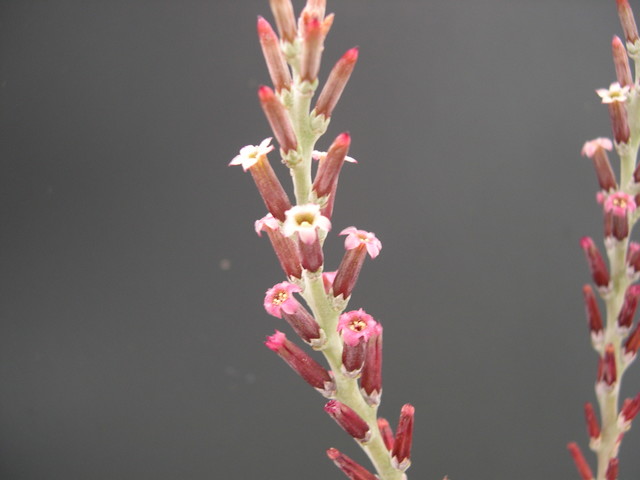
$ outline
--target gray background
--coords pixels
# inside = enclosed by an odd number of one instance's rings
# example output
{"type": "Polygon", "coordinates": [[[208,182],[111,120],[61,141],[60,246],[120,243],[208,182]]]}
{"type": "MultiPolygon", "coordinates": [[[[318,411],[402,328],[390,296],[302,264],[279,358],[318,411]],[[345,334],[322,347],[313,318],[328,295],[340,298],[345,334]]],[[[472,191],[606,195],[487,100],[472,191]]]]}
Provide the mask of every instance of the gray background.
{"type": "MultiPolygon", "coordinates": [[[[270,133],[256,99],[256,86],[269,81],[254,31],[258,12],[271,19],[267,1],[196,0],[24,1],[1,0],[0,7],[0,476],[1,480],[62,479],[338,479],[341,475],[323,454],[332,445],[362,460],[357,448],[322,411],[322,400],[261,344],[266,334],[285,325],[262,310],[263,291],[283,278],[266,239],[255,236],[252,223],[265,212],[249,176],[226,165],[243,145],[257,143],[270,133]]],[[[613,0],[329,0],[337,19],[326,46],[322,78],[347,47],[360,45],[360,61],[320,148],[325,149],[339,132],[349,129],[353,138],[351,153],[361,163],[344,168],[334,219],[335,233],[351,224],[377,233],[385,245],[380,257],[366,265],[351,305],[365,308],[385,325],[385,392],[381,412],[395,423],[400,405],[411,401],[417,409],[412,479],[574,479],[578,478],[564,444],[573,439],[587,445],[581,405],[593,397],[596,362],[585,327],[581,286],[590,279],[577,240],[588,233],[601,242],[601,219],[594,198],[596,183],[590,162],[578,156],[584,140],[610,133],[607,113],[593,91],[613,81],[610,38],[620,30],[613,0]]],[[[640,432],[630,431],[621,449],[621,478],[640,477],[640,432]]],[[[343,242],[332,234],[327,243],[327,266],[338,266],[343,242]]],[[[636,394],[640,385],[640,368],[635,364],[624,381],[624,394],[636,394]]]]}

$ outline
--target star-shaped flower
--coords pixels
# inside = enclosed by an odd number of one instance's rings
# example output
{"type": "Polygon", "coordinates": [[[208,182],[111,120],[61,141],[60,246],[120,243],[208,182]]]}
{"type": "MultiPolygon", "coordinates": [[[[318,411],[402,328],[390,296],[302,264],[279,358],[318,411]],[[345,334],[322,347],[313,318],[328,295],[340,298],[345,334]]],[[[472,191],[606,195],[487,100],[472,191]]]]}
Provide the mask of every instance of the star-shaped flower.
{"type": "Polygon", "coordinates": [[[270,144],[272,137],[268,137],[261,142],[259,146],[249,145],[242,148],[237,156],[233,158],[229,165],[242,165],[243,169],[245,172],[261,159],[266,158],[267,154],[273,150],[274,146],[270,144]]]}

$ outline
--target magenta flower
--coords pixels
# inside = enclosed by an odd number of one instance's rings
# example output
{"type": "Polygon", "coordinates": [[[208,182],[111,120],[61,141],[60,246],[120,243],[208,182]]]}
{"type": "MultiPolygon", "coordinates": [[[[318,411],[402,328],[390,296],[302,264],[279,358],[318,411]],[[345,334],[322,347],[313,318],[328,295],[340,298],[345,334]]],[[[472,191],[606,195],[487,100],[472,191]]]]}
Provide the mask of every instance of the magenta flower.
{"type": "Polygon", "coordinates": [[[348,235],[345,239],[345,250],[351,250],[363,245],[365,246],[368,253],[372,259],[377,257],[382,247],[381,241],[376,237],[374,233],[356,229],[357,228],[352,226],[346,228],[340,232],[340,235],[348,235]]]}
{"type": "Polygon", "coordinates": [[[331,229],[331,223],[329,219],[320,214],[320,206],[316,204],[295,205],[285,213],[285,220],[283,226],[283,233],[287,236],[292,236],[296,233],[301,242],[309,245],[315,242],[317,238],[317,230],[320,229],[326,232],[331,229]]]}
{"type": "Polygon", "coordinates": [[[299,303],[292,294],[295,292],[300,292],[301,288],[289,282],[282,282],[267,290],[264,302],[265,310],[270,314],[278,318],[282,318],[282,313],[293,314],[299,307],[299,303]]]}
{"type": "Polygon", "coordinates": [[[375,321],[372,316],[368,314],[361,308],[361,309],[343,313],[339,318],[337,329],[342,335],[343,341],[350,346],[354,346],[363,341],[367,341],[372,335],[378,331],[378,322],[375,321]]]}
{"type": "Polygon", "coordinates": [[[604,209],[606,213],[611,213],[615,216],[622,217],[626,217],[627,213],[632,213],[637,207],[633,196],[622,192],[616,192],[606,197],[604,204],[604,209]]]}

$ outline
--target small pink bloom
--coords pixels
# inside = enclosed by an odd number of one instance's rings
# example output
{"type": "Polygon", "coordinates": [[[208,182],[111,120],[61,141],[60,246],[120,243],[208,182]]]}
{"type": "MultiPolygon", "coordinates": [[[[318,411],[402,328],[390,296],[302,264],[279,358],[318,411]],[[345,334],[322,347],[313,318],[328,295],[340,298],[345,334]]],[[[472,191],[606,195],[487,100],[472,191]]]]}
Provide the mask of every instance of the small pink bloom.
{"type": "Polygon", "coordinates": [[[609,151],[611,151],[613,147],[613,143],[610,139],[603,137],[599,137],[585,143],[581,151],[581,154],[589,158],[592,158],[598,149],[603,149],[609,151]]]}
{"type": "Polygon", "coordinates": [[[285,236],[292,236],[297,233],[301,242],[307,244],[311,244],[315,242],[317,238],[317,230],[329,231],[331,228],[331,222],[325,217],[320,214],[320,206],[316,204],[295,205],[285,213],[286,217],[283,226],[283,232],[285,236]]]}
{"type": "Polygon", "coordinates": [[[299,307],[299,303],[292,294],[295,292],[300,292],[301,288],[289,282],[282,282],[267,290],[264,302],[264,307],[268,313],[278,318],[282,318],[282,312],[293,314],[299,307]]]}
{"type": "Polygon", "coordinates": [[[393,448],[391,452],[392,462],[395,468],[404,471],[410,466],[411,462],[410,458],[415,410],[413,406],[409,404],[405,404],[401,410],[400,417],[397,428],[393,448]]]}
{"type": "Polygon", "coordinates": [[[366,247],[367,251],[372,259],[377,257],[382,247],[380,240],[376,237],[374,233],[368,232],[363,230],[359,230],[352,226],[344,229],[340,233],[340,235],[348,235],[345,239],[345,249],[348,250],[354,249],[362,245],[366,247]]]}
{"type": "Polygon", "coordinates": [[[371,437],[371,433],[368,425],[355,411],[345,404],[335,400],[331,400],[325,405],[324,409],[338,424],[346,432],[355,439],[365,444],[371,437]]]}
{"type": "Polygon", "coordinates": [[[576,442],[572,442],[567,445],[567,447],[570,453],[574,460],[578,472],[583,480],[593,480],[594,478],[592,471],[582,453],[579,447],[576,442]]]}
{"type": "Polygon", "coordinates": [[[359,464],[346,455],[333,448],[327,449],[327,455],[342,472],[351,480],[378,480],[378,478],[359,464]]]}
{"type": "Polygon", "coordinates": [[[375,321],[372,316],[368,314],[361,308],[360,310],[343,313],[339,318],[337,329],[342,335],[343,339],[346,345],[354,346],[362,341],[366,341],[378,330],[378,322],[375,321]]]}
{"type": "Polygon", "coordinates": [[[636,204],[633,196],[630,195],[623,192],[616,192],[608,196],[604,202],[604,209],[606,213],[611,213],[615,216],[622,217],[626,217],[628,213],[632,213],[636,208],[636,204]]]}
{"type": "Polygon", "coordinates": [[[276,219],[269,213],[264,217],[260,219],[255,221],[254,227],[257,234],[261,236],[262,231],[275,230],[279,229],[279,223],[277,219],[276,219]]]}
{"type": "Polygon", "coordinates": [[[242,148],[237,156],[233,158],[229,165],[242,165],[244,171],[246,171],[257,162],[261,159],[266,159],[267,154],[273,150],[274,146],[270,144],[272,137],[268,137],[262,141],[259,146],[248,145],[242,148]]]}

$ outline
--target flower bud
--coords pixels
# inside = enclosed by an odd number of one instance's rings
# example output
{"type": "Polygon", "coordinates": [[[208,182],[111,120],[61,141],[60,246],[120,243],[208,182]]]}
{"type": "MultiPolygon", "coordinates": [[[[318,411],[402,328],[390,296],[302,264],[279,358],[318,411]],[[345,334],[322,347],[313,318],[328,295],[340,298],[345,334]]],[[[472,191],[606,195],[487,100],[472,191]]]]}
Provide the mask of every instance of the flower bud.
{"type": "Polygon", "coordinates": [[[377,419],[377,424],[383,441],[388,451],[392,451],[394,442],[394,437],[393,432],[388,421],[384,418],[381,417],[377,419]]]}
{"type": "Polygon", "coordinates": [[[270,5],[280,37],[286,42],[291,43],[295,40],[296,34],[296,24],[294,12],[291,0],[270,0],[270,5]]]}
{"type": "Polygon", "coordinates": [[[346,455],[345,455],[334,448],[327,449],[327,455],[342,472],[351,480],[379,480],[376,476],[346,455]]]}
{"type": "Polygon", "coordinates": [[[599,442],[601,433],[597,418],[592,404],[588,402],[584,406],[585,416],[587,427],[588,433],[592,444],[595,448],[597,442],[599,442]]]}
{"type": "Polygon", "coordinates": [[[640,297],[640,285],[632,285],[626,289],[624,300],[617,319],[617,324],[619,329],[623,335],[626,335],[630,330],[640,297]]]}
{"type": "Polygon", "coordinates": [[[587,317],[591,338],[594,347],[598,347],[602,343],[604,336],[603,324],[601,314],[592,287],[589,285],[583,285],[583,292],[587,317]]]}
{"type": "Polygon", "coordinates": [[[402,408],[396,432],[393,448],[391,452],[393,466],[399,470],[404,471],[409,468],[411,463],[410,458],[410,454],[412,442],[414,416],[415,410],[413,406],[409,404],[405,404],[402,408]]]}
{"type": "Polygon", "coordinates": [[[322,115],[326,118],[331,117],[333,111],[338,102],[353,71],[358,58],[358,48],[356,47],[347,51],[338,61],[333,68],[319,96],[314,109],[313,115],[322,115]]]}
{"type": "Polygon", "coordinates": [[[605,474],[605,480],[617,480],[618,478],[619,464],[618,458],[611,458],[608,463],[607,468],[605,474]]]}
{"type": "Polygon", "coordinates": [[[292,81],[290,72],[283,54],[277,37],[270,24],[263,17],[259,16],[257,23],[257,29],[260,43],[273,86],[278,93],[283,89],[290,89],[292,81]]]}
{"type": "Polygon", "coordinates": [[[266,86],[261,86],[258,91],[259,100],[266,117],[274,134],[280,146],[281,152],[287,153],[292,150],[296,150],[298,145],[295,133],[289,117],[284,106],[276,96],[272,89],[266,86]]]}
{"type": "Polygon", "coordinates": [[[621,40],[618,36],[614,36],[612,42],[612,52],[615,70],[618,83],[623,87],[628,86],[633,86],[633,80],[629,63],[627,52],[621,40]]]}
{"type": "Polygon", "coordinates": [[[623,31],[627,42],[634,44],[639,40],[638,31],[633,12],[629,4],[628,0],[617,0],[617,5],[618,13],[623,31]]]}
{"type": "Polygon", "coordinates": [[[373,406],[379,404],[382,391],[382,327],[378,322],[376,330],[371,336],[368,341],[365,356],[365,361],[360,382],[360,389],[364,399],[368,404],[373,406]]]}
{"type": "Polygon", "coordinates": [[[592,239],[589,237],[583,237],[580,242],[585,253],[592,276],[595,283],[600,289],[607,289],[610,281],[609,273],[603,258],[592,239]]]}
{"type": "Polygon", "coordinates": [[[285,334],[276,330],[275,334],[267,338],[266,346],[277,354],[295,371],[310,385],[326,397],[331,398],[335,393],[335,383],[328,372],[319,364],[305,352],[286,338],[285,334]]]}
{"type": "Polygon", "coordinates": [[[592,471],[582,453],[579,447],[576,442],[572,442],[567,445],[567,447],[574,461],[579,474],[583,480],[593,480],[594,477],[592,471]]]}
{"type": "Polygon", "coordinates": [[[355,439],[365,444],[371,437],[371,433],[368,424],[352,409],[346,405],[336,400],[331,400],[325,405],[324,409],[338,424],[346,432],[355,439]]]}

